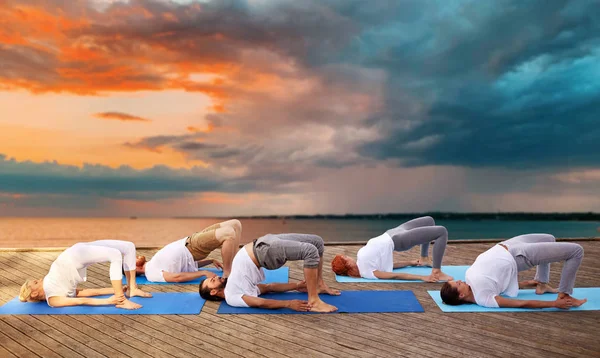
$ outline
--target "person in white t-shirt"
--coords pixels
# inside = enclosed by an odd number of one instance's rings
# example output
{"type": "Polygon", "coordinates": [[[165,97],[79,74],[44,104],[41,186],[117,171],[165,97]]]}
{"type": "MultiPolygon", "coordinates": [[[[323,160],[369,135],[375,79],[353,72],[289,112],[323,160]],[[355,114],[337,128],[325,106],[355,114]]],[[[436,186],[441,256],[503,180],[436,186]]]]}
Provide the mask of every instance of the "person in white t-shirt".
{"type": "Polygon", "coordinates": [[[148,262],[144,256],[138,256],[136,263],[138,276],[143,273],[150,282],[184,282],[193,280],[203,276],[212,277],[217,275],[209,271],[197,269],[210,264],[223,269],[223,278],[229,276],[233,259],[238,250],[241,237],[242,227],[240,220],[234,219],[212,225],[201,231],[167,245],[157,252],[148,262]],[[216,260],[205,260],[208,255],[217,248],[221,248],[221,253],[223,260],[222,264],[216,260]]]}
{"type": "Polygon", "coordinates": [[[577,272],[583,258],[584,251],[582,247],[576,243],[562,242],[555,242],[555,237],[548,234],[529,234],[518,236],[494,246],[480,255],[466,272],[464,281],[448,281],[442,287],[440,293],[443,302],[450,305],[458,305],[466,303],[472,303],[491,308],[505,307],[542,308],[554,307],[566,309],[584,304],[588,300],[571,297],[577,272]],[[558,293],[556,301],[524,300],[516,299],[520,288],[534,288],[536,294],[553,293],[558,293]],[[549,286],[550,263],[565,261],[558,290],[549,286]],[[527,270],[536,266],[536,276],[533,280],[518,282],[518,272],[527,270]]]}
{"type": "Polygon", "coordinates": [[[226,300],[227,304],[237,307],[255,307],[271,309],[288,308],[298,311],[327,312],[334,312],[337,308],[322,301],[318,294],[340,295],[340,291],[329,288],[323,280],[322,272],[324,245],[322,238],[316,235],[302,234],[268,234],[244,246],[237,254],[233,261],[232,271],[229,278],[214,277],[206,279],[199,285],[199,293],[205,299],[215,301],[226,300]],[[265,279],[263,268],[273,270],[281,267],[288,261],[296,261],[303,260],[305,281],[294,283],[282,283],[260,284],[265,279]],[[260,298],[260,295],[271,292],[284,292],[294,290],[308,292],[308,301],[300,300],[276,300],[260,298]]]}
{"type": "Polygon", "coordinates": [[[453,278],[441,271],[442,261],[448,239],[448,232],[444,226],[436,226],[433,217],[426,216],[414,219],[369,240],[366,245],[358,251],[356,261],[345,255],[336,255],[332,262],[332,270],[338,275],[343,275],[373,279],[418,280],[433,282],[450,280],[453,278]],[[403,261],[394,263],[393,256],[393,251],[405,251],[417,245],[421,245],[421,257],[417,260],[407,262],[403,261]],[[427,276],[410,274],[398,272],[393,272],[394,269],[413,265],[426,266],[432,266],[431,274],[427,276]],[[433,250],[433,265],[428,256],[429,245],[432,240],[435,244],[433,250]]]}
{"type": "Polygon", "coordinates": [[[135,266],[136,256],[135,245],[130,242],[114,240],[102,240],[86,243],[78,243],[62,252],[52,264],[48,273],[43,279],[28,280],[22,285],[19,296],[21,302],[33,302],[46,300],[50,307],[59,307],[83,305],[115,305],[119,308],[128,309],[137,309],[143,306],[128,300],[125,296],[122,284],[122,269],[125,273],[129,287],[129,296],[152,297],[151,293],[146,293],[137,287],[135,266]],[[112,284],[112,288],[90,289],[78,289],[77,285],[87,280],[87,267],[94,263],[110,262],[110,279],[112,284]],[[102,299],[89,297],[111,294],[111,297],[102,299]]]}

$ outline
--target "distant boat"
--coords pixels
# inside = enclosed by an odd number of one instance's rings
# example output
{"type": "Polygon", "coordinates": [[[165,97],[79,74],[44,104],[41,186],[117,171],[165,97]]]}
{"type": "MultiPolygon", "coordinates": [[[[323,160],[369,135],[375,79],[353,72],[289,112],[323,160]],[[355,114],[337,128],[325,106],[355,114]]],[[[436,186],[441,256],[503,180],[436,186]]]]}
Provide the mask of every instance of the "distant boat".
{"type": "Polygon", "coordinates": [[[137,219],[137,216],[130,216],[130,219],[134,220],[137,219]]]}

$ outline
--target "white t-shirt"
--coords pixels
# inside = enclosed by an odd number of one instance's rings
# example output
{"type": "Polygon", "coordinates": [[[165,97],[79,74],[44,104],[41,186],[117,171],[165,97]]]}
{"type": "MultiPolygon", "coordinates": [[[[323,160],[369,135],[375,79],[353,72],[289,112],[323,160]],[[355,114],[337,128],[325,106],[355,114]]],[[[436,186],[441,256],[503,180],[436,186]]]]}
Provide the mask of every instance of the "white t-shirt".
{"type": "Polygon", "coordinates": [[[77,253],[77,245],[74,246],[62,252],[52,264],[48,273],[43,280],[43,287],[47,301],[51,297],[57,296],[68,297],[75,297],[78,284],[82,282],[86,281],[86,266],[78,270],[77,267],[79,266],[76,260],[78,256],[77,253]]]}
{"type": "Polygon", "coordinates": [[[393,258],[394,244],[390,234],[385,233],[377,237],[370,239],[367,243],[367,245],[360,249],[357,254],[357,264],[360,274],[363,278],[374,279],[378,279],[373,273],[373,271],[392,272],[393,270],[393,258]]]}
{"type": "Polygon", "coordinates": [[[259,283],[265,280],[264,272],[262,268],[257,267],[248,254],[244,246],[236,255],[232,263],[232,269],[225,288],[224,293],[227,304],[236,307],[249,307],[242,298],[244,295],[256,297],[260,295],[259,283]]]}
{"type": "Polygon", "coordinates": [[[518,285],[518,271],[516,262],[511,254],[504,247],[497,245],[479,255],[471,267],[466,271],[465,278],[465,282],[471,287],[476,303],[481,306],[493,308],[500,307],[494,298],[501,294],[511,297],[517,297],[519,288],[518,285]]]}
{"type": "Polygon", "coordinates": [[[165,282],[162,271],[171,273],[192,272],[196,272],[198,269],[192,255],[185,245],[187,237],[165,246],[154,255],[151,260],[146,263],[145,270],[145,276],[149,281],[158,282],[165,282]]]}

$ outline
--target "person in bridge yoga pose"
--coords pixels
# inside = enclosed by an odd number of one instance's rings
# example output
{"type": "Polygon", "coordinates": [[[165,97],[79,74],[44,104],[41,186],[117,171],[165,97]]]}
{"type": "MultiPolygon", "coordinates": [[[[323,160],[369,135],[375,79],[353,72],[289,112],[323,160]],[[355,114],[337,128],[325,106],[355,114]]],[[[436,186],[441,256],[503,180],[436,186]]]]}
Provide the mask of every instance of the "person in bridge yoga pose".
{"type": "Polygon", "coordinates": [[[255,307],[271,309],[288,308],[298,311],[327,312],[334,312],[337,308],[324,302],[320,299],[319,294],[340,295],[340,291],[329,288],[323,280],[322,273],[324,245],[322,238],[316,235],[304,234],[268,234],[244,246],[236,255],[233,261],[231,274],[228,278],[214,277],[203,280],[199,286],[199,294],[207,300],[218,301],[225,299],[229,305],[237,307],[255,307]],[[296,261],[303,260],[304,274],[305,281],[293,283],[281,283],[261,284],[265,279],[263,268],[272,270],[280,268],[288,261],[296,261]],[[308,300],[281,300],[265,299],[258,296],[271,292],[284,292],[293,290],[308,292],[308,300]]]}
{"type": "Polygon", "coordinates": [[[485,307],[496,308],[501,307],[546,308],[553,307],[567,309],[584,304],[588,300],[571,297],[577,272],[584,255],[584,249],[576,243],[560,242],[555,242],[555,237],[548,234],[528,234],[515,237],[509,240],[499,243],[478,256],[474,263],[466,272],[465,281],[448,281],[442,287],[440,293],[443,302],[450,305],[458,305],[466,303],[474,303],[485,307]],[[553,293],[559,293],[555,301],[525,300],[516,299],[520,288],[535,288],[536,294],[553,293]],[[550,263],[564,261],[559,288],[555,289],[549,286],[550,263]],[[518,272],[527,270],[536,266],[536,274],[533,280],[518,282],[518,272]]]}
{"type": "Polygon", "coordinates": [[[448,239],[448,233],[445,227],[436,225],[432,217],[427,216],[414,219],[389,230],[377,237],[370,239],[367,244],[358,251],[356,260],[344,255],[336,255],[332,262],[332,269],[336,274],[373,279],[419,280],[433,282],[450,280],[453,278],[441,271],[442,261],[448,239]],[[393,251],[405,251],[420,244],[421,254],[418,260],[407,262],[393,262],[393,251]],[[412,265],[425,266],[432,266],[431,274],[427,276],[393,272],[393,269],[412,265]],[[434,240],[433,257],[433,265],[428,256],[429,244],[434,240]]]}
{"type": "Polygon", "coordinates": [[[59,307],[85,305],[97,306],[106,305],[114,305],[119,308],[128,309],[137,309],[143,306],[128,300],[125,296],[126,287],[122,286],[122,269],[125,273],[129,287],[129,296],[152,297],[152,295],[139,289],[136,283],[136,252],[135,245],[130,242],[114,240],[101,240],[92,242],[78,243],[62,252],[52,264],[47,275],[40,279],[28,280],[22,285],[19,296],[21,302],[32,302],[46,300],[50,307],[59,307]],[[112,288],[88,289],[78,289],[77,285],[87,280],[87,267],[94,263],[110,262],[109,274],[112,288]],[[113,295],[108,298],[92,298],[101,295],[113,295]]]}
{"type": "Polygon", "coordinates": [[[242,230],[242,225],[239,220],[233,219],[212,225],[201,231],[167,245],[160,250],[147,262],[145,256],[137,256],[136,269],[138,275],[144,274],[150,282],[184,282],[193,280],[203,276],[210,277],[217,276],[213,273],[205,270],[198,270],[198,268],[211,264],[223,269],[223,278],[229,276],[233,259],[239,248],[242,230]],[[222,264],[216,260],[205,259],[216,248],[221,248],[222,264]]]}

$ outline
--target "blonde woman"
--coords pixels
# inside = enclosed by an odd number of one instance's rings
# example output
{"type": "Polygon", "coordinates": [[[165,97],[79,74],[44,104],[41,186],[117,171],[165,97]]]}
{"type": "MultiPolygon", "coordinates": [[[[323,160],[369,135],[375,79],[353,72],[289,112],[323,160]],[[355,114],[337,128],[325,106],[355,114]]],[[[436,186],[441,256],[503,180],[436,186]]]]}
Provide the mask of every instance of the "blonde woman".
{"type": "Polygon", "coordinates": [[[119,308],[128,309],[137,309],[143,306],[126,299],[122,282],[122,272],[125,272],[129,286],[129,296],[152,297],[152,295],[138,288],[135,280],[136,274],[136,252],[135,245],[130,242],[114,240],[102,240],[86,243],[77,243],[60,254],[51,266],[47,275],[41,279],[27,280],[20,289],[19,299],[23,302],[33,302],[46,300],[49,306],[56,307],[87,305],[93,306],[114,305],[119,308]],[[110,279],[112,284],[112,288],[90,289],[78,289],[76,285],[87,280],[86,268],[94,263],[110,262],[110,279]],[[93,298],[91,297],[112,294],[109,298],[93,298]]]}

